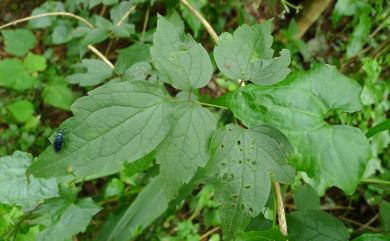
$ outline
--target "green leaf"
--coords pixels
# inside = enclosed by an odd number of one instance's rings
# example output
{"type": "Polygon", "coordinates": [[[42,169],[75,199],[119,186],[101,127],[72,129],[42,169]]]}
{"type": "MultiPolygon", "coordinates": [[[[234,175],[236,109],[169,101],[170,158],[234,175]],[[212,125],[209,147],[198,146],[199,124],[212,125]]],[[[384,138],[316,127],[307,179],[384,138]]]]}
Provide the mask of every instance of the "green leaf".
{"type": "MultiPolygon", "coordinates": [[[[186,7],[182,4],[180,4],[180,10],[184,19],[188,24],[192,30],[194,34],[194,35],[196,39],[199,35],[200,31],[202,28],[202,24],[186,7]]],[[[200,9],[206,5],[208,1],[204,0],[189,0],[188,2],[198,11],[201,13],[201,11],[200,9]]]]}
{"type": "Polygon", "coordinates": [[[321,211],[317,210],[307,210],[303,211],[299,211],[293,212],[287,215],[287,223],[289,231],[289,240],[294,241],[347,241],[349,237],[348,233],[342,222],[337,219],[331,215],[321,211]]]}
{"type": "Polygon", "coordinates": [[[390,120],[386,120],[382,122],[369,129],[369,130],[366,134],[367,137],[369,138],[383,131],[390,130],[390,120]]]}
{"type": "Polygon", "coordinates": [[[57,26],[53,29],[52,38],[53,43],[56,44],[63,44],[69,42],[73,37],[71,33],[72,32],[72,28],[69,26],[68,26],[66,22],[63,23],[57,26]]]}
{"type": "Polygon", "coordinates": [[[0,157],[0,203],[11,205],[16,205],[24,207],[33,207],[43,200],[46,199],[58,196],[58,189],[56,179],[46,179],[36,178],[32,176],[28,176],[25,174],[26,168],[30,166],[32,158],[28,153],[17,151],[10,156],[0,157]]]}
{"type": "Polygon", "coordinates": [[[22,123],[26,122],[32,118],[34,113],[34,107],[32,103],[30,101],[26,100],[21,100],[13,102],[7,106],[7,108],[15,119],[17,120],[15,121],[22,123]]]}
{"type": "Polygon", "coordinates": [[[129,47],[124,49],[120,49],[118,52],[118,56],[117,60],[115,64],[115,68],[114,70],[116,74],[123,74],[125,70],[134,64],[138,62],[150,62],[150,49],[151,45],[147,44],[139,43],[132,45],[129,47]]]}
{"type": "Polygon", "coordinates": [[[320,210],[320,198],[317,194],[315,190],[309,185],[305,184],[306,185],[298,186],[293,195],[294,199],[294,203],[296,206],[298,210],[302,211],[310,209],[319,210],[320,210]]]}
{"type": "Polygon", "coordinates": [[[311,178],[311,184],[316,187],[318,193],[322,194],[328,186],[337,186],[349,194],[353,193],[361,179],[371,152],[370,146],[367,139],[360,129],[344,125],[330,125],[324,120],[331,111],[355,112],[361,108],[360,98],[361,88],[356,82],[340,74],[335,67],[327,65],[320,65],[305,73],[298,73],[291,75],[281,83],[270,87],[264,87],[248,85],[223,98],[238,118],[242,120],[246,126],[252,126],[261,123],[269,123],[280,129],[289,139],[297,151],[293,161],[298,170],[305,171],[311,178]]]}
{"type": "Polygon", "coordinates": [[[389,232],[390,234],[390,203],[384,200],[383,200],[380,205],[380,212],[381,222],[383,226],[385,232],[389,232]]]}
{"type": "Polygon", "coordinates": [[[66,110],[69,110],[71,105],[75,99],[75,97],[71,89],[68,85],[63,79],[64,78],[58,78],[61,80],[52,82],[44,85],[43,92],[43,99],[45,103],[53,106],[59,108],[66,110]]]}
{"type": "Polygon", "coordinates": [[[104,234],[99,235],[98,241],[127,241],[137,236],[138,232],[142,230],[152,223],[156,219],[168,208],[168,204],[170,200],[167,199],[165,194],[161,179],[157,176],[146,186],[136,198],[110,231],[104,234]]]}
{"type": "Polygon", "coordinates": [[[37,212],[41,214],[39,221],[45,226],[45,229],[38,234],[37,241],[62,241],[73,238],[72,236],[85,231],[93,216],[100,211],[100,207],[93,202],[91,198],[84,198],[76,203],[72,203],[66,200],[58,199],[51,200],[43,205],[37,212]]]}
{"type": "Polygon", "coordinates": [[[92,91],[86,96],[77,100],[71,107],[74,117],[69,119],[60,126],[67,130],[64,149],[57,153],[49,146],[31,167],[28,171],[37,176],[47,177],[72,175],[79,179],[86,178],[94,178],[111,174],[121,170],[123,163],[137,160],[145,156],[160,144],[167,134],[170,127],[170,109],[166,92],[158,87],[144,81],[127,81],[107,84],[92,91]]]}
{"type": "Polygon", "coordinates": [[[31,73],[33,73],[43,71],[45,70],[47,66],[45,57],[41,55],[36,55],[30,52],[29,52],[25,59],[23,61],[24,66],[27,71],[31,73]]]}
{"type": "Polygon", "coordinates": [[[84,46],[85,45],[96,44],[101,42],[108,38],[108,30],[103,28],[95,28],[97,29],[90,30],[85,37],[83,41],[84,46]]]}
{"type": "Polygon", "coordinates": [[[358,237],[352,240],[355,241],[389,241],[390,239],[390,237],[388,235],[382,234],[363,234],[358,237]]]}
{"type": "Polygon", "coordinates": [[[258,85],[272,85],[284,79],[290,71],[288,67],[290,63],[290,53],[287,49],[283,49],[280,53],[280,57],[273,58],[272,40],[271,29],[271,20],[264,23],[251,26],[245,25],[240,26],[233,34],[227,33],[223,33],[220,37],[214,51],[215,60],[219,70],[227,77],[231,79],[238,80],[250,81],[258,85]]]}
{"type": "Polygon", "coordinates": [[[26,70],[23,64],[20,60],[16,59],[6,59],[0,62],[0,86],[17,90],[24,90],[29,89],[33,87],[37,81],[37,79],[30,75],[26,70]]]}
{"type": "Polygon", "coordinates": [[[102,0],[102,3],[105,5],[112,5],[118,3],[119,0],[102,0]]]}
{"type": "Polygon", "coordinates": [[[155,79],[157,78],[156,74],[153,69],[151,65],[147,62],[139,62],[134,64],[125,70],[123,77],[124,80],[142,80],[155,79]]]}
{"type": "Polygon", "coordinates": [[[240,234],[236,240],[237,241],[286,241],[288,240],[286,236],[283,236],[280,232],[279,228],[276,227],[271,229],[263,231],[253,231],[247,232],[240,234]]]}
{"type": "Polygon", "coordinates": [[[208,148],[210,139],[213,132],[216,128],[216,119],[210,111],[198,105],[186,102],[176,104],[173,114],[172,128],[168,135],[158,148],[156,154],[156,159],[160,166],[160,175],[163,182],[164,189],[170,197],[175,194],[184,183],[188,183],[194,175],[199,167],[204,167],[207,163],[209,159],[208,148]]]}
{"type": "Polygon", "coordinates": [[[354,28],[352,35],[349,40],[347,47],[347,51],[346,56],[349,58],[359,53],[359,52],[362,48],[368,39],[367,37],[370,33],[371,25],[371,21],[370,17],[368,13],[364,13],[359,16],[359,21],[357,25],[354,28]]]}
{"type": "Polygon", "coordinates": [[[120,195],[124,190],[124,184],[121,180],[117,178],[112,178],[114,179],[111,179],[104,191],[104,196],[106,197],[110,197],[120,195]]]}
{"type": "Polygon", "coordinates": [[[77,73],[69,76],[65,79],[68,81],[72,84],[78,84],[81,86],[93,86],[103,82],[105,80],[111,77],[113,72],[113,71],[110,66],[107,65],[107,64],[100,60],[92,59],[84,59],[83,58],[82,63],[78,64],[75,65],[76,68],[81,68],[86,69],[86,73],[77,73]]]}
{"type": "MultiPolygon", "coordinates": [[[[33,10],[31,16],[35,16],[39,14],[42,14],[52,12],[62,12],[66,11],[65,8],[64,3],[59,1],[45,1],[43,4],[33,10]]],[[[29,21],[29,25],[33,28],[47,28],[57,21],[55,16],[51,16],[49,17],[43,17],[30,20],[29,21]]]]}
{"type": "Polygon", "coordinates": [[[216,200],[222,205],[221,210],[221,218],[225,236],[227,240],[234,238],[237,233],[244,230],[249,223],[251,217],[257,216],[267,201],[270,193],[271,185],[271,176],[277,180],[284,183],[289,183],[293,182],[294,176],[294,171],[292,167],[287,165],[287,161],[293,149],[284,135],[276,129],[269,125],[261,125],[248,129],[241,128],[237,125],[230,124],[219,130],[215,133],[210,147],[210,151],[212,158],[208,167],[210,171],[210,176],[218,176],[215,196],[216,200]]]}
{"type": "Polygon", "coordinates": [[[30,30],[26,29],[18,29],[16,30],[2,30],[2,34],[4,38],[5,50],[7,52],[12,54],[16,56],[21,56],[25,55],[28,51],[34,47],[36,43],[36,39],[35,36],[30,30]]]}
{"type": "Polygon", "coordinates": [[[186,35],[165,18],[159,15],[157,25],[157,29],[154,35],[153,45],[150,50],[151,57],[159,76],[162,81],[171,85],[177,89],[184,90],[189,90],[204,87],[209,81],[213,71],[210,59],[206,50],[189,35],[186,35]]]}

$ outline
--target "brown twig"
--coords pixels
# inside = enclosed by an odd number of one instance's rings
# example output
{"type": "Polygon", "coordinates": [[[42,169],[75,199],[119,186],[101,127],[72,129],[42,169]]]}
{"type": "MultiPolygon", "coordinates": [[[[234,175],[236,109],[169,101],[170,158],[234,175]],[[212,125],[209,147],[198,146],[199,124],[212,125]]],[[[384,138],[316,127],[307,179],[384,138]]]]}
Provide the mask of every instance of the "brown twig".
{"type": "MultiPolygon", "coordinates": [[[[360,227],[364,226],[365,224],[359,222],[342,216],[337,217],[341,220],[351,223],[360,227]]],[[[381,231],[380,229],[369,226],[364,227],[368,229],[371,231],[375,232],[379,232],[381,231]]]]}
{"type": "Polygon", "coordinates": [[[273,186],[274,190],[277,207],[277,211],[279,227],[280,230],[283,235],[287,236],[288,234],[287,224],[286,219],[283,201],[282,192],[281,194],[280,184],[276,181],[272,181],[273,186]]]}
{"type": "Polygon", "coordinates": [[[202,235],[201,234],[200,240],[204,240],[205,239],[212,234],[220,230],[220,227],[216,227],[208,231],[202,235]]]}

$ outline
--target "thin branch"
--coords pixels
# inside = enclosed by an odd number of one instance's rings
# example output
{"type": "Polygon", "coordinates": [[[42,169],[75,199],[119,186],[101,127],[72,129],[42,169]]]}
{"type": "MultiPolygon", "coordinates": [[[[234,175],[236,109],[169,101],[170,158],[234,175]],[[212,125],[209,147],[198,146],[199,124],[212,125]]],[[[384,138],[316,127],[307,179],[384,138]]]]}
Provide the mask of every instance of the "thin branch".
{"type": "MultiPolygon", "coordinates": [[[[365,224],[362,223],[348,218],[341,216],[337,217],[342,220],[353,224],[360,227],[364,226],[365,224]]],[[[368,229],[371,231],[375,232],[379,232],[382,230],[380,229],[369,226],[364,227],[368,229]]]]}
{"type": "Polygon", "coordinates": [[[92,45],[88,45],[88,48],[93,52],[104,62],[112,69],[114,69],[114,65],[103,55],[100,51],[93,46],[92,45]]]}
{"type": "Polygon", "coordinates": [[[369,227],[379,216],[379,213],[376,214],[376,215],[371,218],[368,222],[361,226],[353,232],[358,233],[359,233],[363,231],[369,227]]]}
{"type": "Polygon", "coordinates": [[[216,227],[206,232],[205,234],[201,235],[200,240],[204,240],[205,239],[212,234],[220,230],[220,227],[216,227]]]}
{"type": "Polygon", "coordinates": [[[48,13],[44,13],[36,15],[23,18],[22,18],[0,26],[0,29],[3,29],[13,25],[31,20],[40,18],[44,17],[53,16],[64,16],[73,18],[78,20],[86,25],[91,28],[95,28],[92,24],[85,19],[79,16],[72,13],[66,12],[52,12],[48,13]]]}
{"type": "Polygon", "coordinates": [[[283,200],[281,192],[280,185],[277,181],[272,181],[273,186],[277,205],[277,210],[278,218],[279,228],[282,234],[286,236],[288,235],[287,225],[285,212],[284,207],[283,200]]]}
{"type": "Polygon", "coordinates": [[[116,24],[116,26],[120,26],[126,19],[136,8],[137,6],[135,5],[131,7],[121,18],[116,24]]]}
{"type": "Polygon", "coordinates": [[[141,38],[141,42],[144,42],[144,37],[146,30],[148,22],[150,10],[150,7],[149,4],[146,12],[145,19],[143,25],[141,38]]]}
{"type": "Polygon", "coordinates": [[[202,24],[210,35],[213,40],[215,43],[217,42],[219,37],[215,31],[206,19],[202,16],[200,12],[195,9],[187,0],[181,0],[181,3],[197,18],[202,24]]]}
{"type": "Polygon", "coordinates": [[[377,179],[361,179],[360,182],[366,184],[374,184],[379,185],[390,186],[390,182],[388,181],[377,179]]]}

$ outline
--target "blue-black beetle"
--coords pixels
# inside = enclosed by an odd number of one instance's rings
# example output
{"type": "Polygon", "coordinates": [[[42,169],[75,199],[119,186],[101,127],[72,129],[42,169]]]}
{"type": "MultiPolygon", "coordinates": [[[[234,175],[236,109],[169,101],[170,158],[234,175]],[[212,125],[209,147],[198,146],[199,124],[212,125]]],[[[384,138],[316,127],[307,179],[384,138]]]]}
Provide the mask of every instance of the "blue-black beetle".
{"type": "Polygon", "coordinates": [[[60,129],[56,132],[53,144],[55,152],[59,152],[62,148],[64,144],[65,135],[65,131],[64,129],[60,129]]]}

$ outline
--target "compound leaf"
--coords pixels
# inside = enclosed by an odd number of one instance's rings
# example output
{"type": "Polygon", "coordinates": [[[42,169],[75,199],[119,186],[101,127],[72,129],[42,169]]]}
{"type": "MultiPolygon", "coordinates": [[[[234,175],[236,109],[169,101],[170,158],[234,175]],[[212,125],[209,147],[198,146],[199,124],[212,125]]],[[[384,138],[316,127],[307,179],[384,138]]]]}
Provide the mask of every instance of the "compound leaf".
{"type": "Polygon", "coordinates": [[[291,213],[287,215],[287,222],[290,236],[289,240],[296,241],[347,241],[349,237],[348,233],[342,222],[337,219],[331,215],[319,210],[306,210],[304,211],[298,211],[291,213]]]}
{"type": "Polygon", "coordinates": [[[41,214],[36,222],[45,226],[45,229],[37,235],[37,241],[61,241],[71,239],[72,236],[85,231],[93,216],[100,211],[100,207],[93,202],[91,198],[85,198],[75,203],[73,203],[63,199],[57,199],[51,200],[43,205],[37,212],[37,214],[41,214]]]}
{"type": "Polygon", "coordinates": [[[189,90],[204,87],[209,81],[213,71],[210,59],[206,50],[189,35],[186,35],[174,25],[162,16],[158,16],[157,29],[154,35],[153,45],[150,50],[151,57],[154,65],[158,72],[159,76],[162,81],[171,85],[177,89],[184,90],[189,90]]]}
{"type": "Polygon", "coordinates": [[[6,51],[16,56],[22,56],[26,54],[29,50],[35,46],[36,42],[36,38],[35,36],[30,30],[26,29],[19,29],[15,30],[3,30],[2,33],[4,38],[5,48],[6,51]]]}
{"type": "Polygon", "coordinates": [[[258,85],[271,85],[284,79],[290,71],[288,67],[290,63],[290,53],[287,49],[283,49],[280,53],[280,57],[273,58],[272,40],[271,29],[271,20],[264,23],[251,26],[245,25],[240,26],[233,34],[227,33],[222,34],[214,50],[214,57],[219,70],[227,77],[236,80],[241,80],[250,81],[258,85]]]}
{"type": "Polygon", "coordinates": [[[30,166],[32,158],[28,153],[17,151],[10,156],[0,157],[0,203],[11,205],[16,205],[24,207],[32,207],[36,205],[42,200],[58,196],[58,187],[55,179],[46,179],[36,178],[32,176],[28,177],[25,173],[26,169],[30,166]]]}
{"type": "Polygon", "coordinates": [[[83,58],[82,63],[78,64],[75,65],[76,68],[81,68],[86,69],[86,73],[78,73],[71,75],[66,78],[71,84],[78,84],[81,86],[91,86],[96,85],[102,82],[112,76],[113,70],[107,64],[100,60],[90,59],[84,59],[83,58]]]}
{"type": "Polygon", "coordinates": [[[103,176],[120,171],[124,162],[130,162],[140,159],[156,148],[165,137],[169,131],[171,119],[167,93],[158,87],[145,81],[134,81],[132,82],[120,82],[107,84],[92,91],[88,95],[77,100],[71,107],[74,117],[67,120],[61,127],[65,129],[65,144],[63,150],[57,153],[50,146],[46,149],[35,163],[28,170],[36,176],[49,177],[59,177],[71,174],[78,178],[91,178],[103,176]]]}
{"type": "Polygon", "coordinates": [[[300,170],[305,171],[312,179],[310,183],[316,187],[318,192],[323,193],[328,186],[337,186],[350,195],[355,190],[362,176],[371,152],[368,141],[360,129],[344,125],[330,125],[325,120],[328,113],[334,111],[354,112],[361,108],[360,98],[361,88],[356,82],[340,74],[335,67],[327,65],[320,65],[306,73],[290,75],[287,79],[280,83],[271,87],[264,87],[249,85],[236,91],[229,96],[225,97],[228,104],[235,114],[239,118],[249,127],[261,123],[269,123],[280,129],[291,141],[296,150],[295,166],[300,170]]]}
{"type": "Polygon", "coordinates": [[[294,175],[294,169],[287,165],[288,158],[292,151],[292,148],[286,138],[281,132],[269,125],[259,125],[249,129],[245,129],[233,124],[230,124],[216,132],[213,138],[210,149],[212,156],[209,168],[211,176],[217,176],[216,199],[222,206],[221,215],[222,225],[224,228],[224,234],[227,240],[234,238],[239,231],[243,231],[250,221],[250,218],[258,215],[265,204],[270,193],[271,185],[271,175],[277,180],[285,183],[293,181],[294,175]]]}
{"type": "Polygon", "coordinates": [[[216,128],[216,121],[212,113],[208,110],[198,105],[187,102],[177,103],[177,105],[174,110],[172,128],[169,134],[156,151],[156,159],[160,166],[160,171],[161,179],[164,183],[164,188],[169,197],[174,195],[184,183],[188,183],[192,178],[199,167],[204,167],[209,159],[208,148],[211,135],[216,128]]]}

